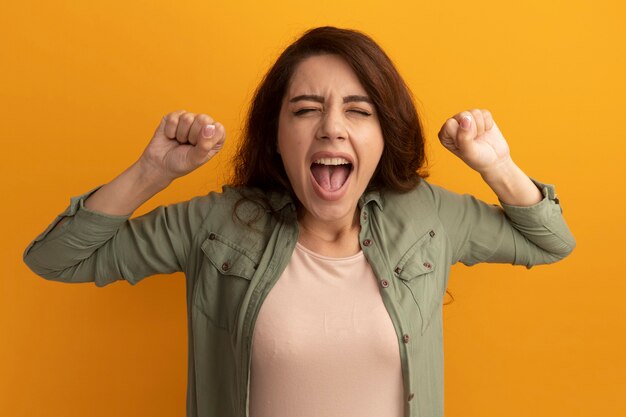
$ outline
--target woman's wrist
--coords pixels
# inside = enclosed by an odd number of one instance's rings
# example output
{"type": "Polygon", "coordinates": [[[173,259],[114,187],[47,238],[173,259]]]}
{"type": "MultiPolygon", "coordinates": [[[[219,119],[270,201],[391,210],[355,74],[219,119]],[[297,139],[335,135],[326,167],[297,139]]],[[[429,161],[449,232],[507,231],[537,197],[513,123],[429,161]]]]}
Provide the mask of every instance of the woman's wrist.
{"type": "Polygon", "coordinates": [[[483,179],[497,195],[500,201],[506,204],[518,206],[530,206],[536,204],[542,200],[542,195],[540,191],[525,173],[510,158],[480,173],[483,179]]]}
{"type": "Polygon", "coordinates": [[[128,169],[134,171],[134,175],[149,189],[156,190],[155,194],[160,191],[168,187],[175,178],[170,178],[164,174],[163,169],[152,164],[144,158],[140,158],[128,169]]]}

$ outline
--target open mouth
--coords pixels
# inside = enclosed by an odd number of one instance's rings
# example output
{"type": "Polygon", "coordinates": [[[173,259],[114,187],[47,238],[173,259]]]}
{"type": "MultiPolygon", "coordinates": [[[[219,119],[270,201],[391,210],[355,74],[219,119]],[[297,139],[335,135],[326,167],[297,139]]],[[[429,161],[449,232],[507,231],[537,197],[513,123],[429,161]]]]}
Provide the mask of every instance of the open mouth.
{"type": "Polygon", "coordinates": [[[352,170],[353,166],[347,159],[340,157],[330,157],[328,158],[319,158],[313,162],[310,169],[315,180],[322,189],[330,192],[338,190],[344,185],[352,170]]]}

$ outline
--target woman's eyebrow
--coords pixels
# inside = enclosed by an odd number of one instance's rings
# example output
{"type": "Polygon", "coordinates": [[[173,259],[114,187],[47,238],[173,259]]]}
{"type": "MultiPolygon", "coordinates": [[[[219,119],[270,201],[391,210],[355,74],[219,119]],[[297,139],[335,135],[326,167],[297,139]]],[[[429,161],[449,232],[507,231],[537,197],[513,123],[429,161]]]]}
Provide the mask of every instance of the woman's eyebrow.
{"type": "MultiPolygon", "coordinates": [[[[317,95],[310,95],[307,94],[303,95],[299,95],[294,97],[289,100],[290,103],[301,101],[310,101],[322,103],[325,101],[324,97],[317,95]]],[[[363,102],[372,103],[372,101],[369,97],[360,95],[351,95],[343,97],[343,103],[358,102],[363,102]]]]}
{"type": "Polygon", "coordinates": [[[294,97],[289,100],[292,103],[300,101],[312,101],[322,103],[324,103],[324,97],[317,95],[299,95],[294,97]]]}
{"type": "Polygon", "coordinates": [[[343,98],[343,102],[345,103],[356,102],[366,102],[372,104],[372,100],[369,97],[360,95],[351,95],[343,98]]]}

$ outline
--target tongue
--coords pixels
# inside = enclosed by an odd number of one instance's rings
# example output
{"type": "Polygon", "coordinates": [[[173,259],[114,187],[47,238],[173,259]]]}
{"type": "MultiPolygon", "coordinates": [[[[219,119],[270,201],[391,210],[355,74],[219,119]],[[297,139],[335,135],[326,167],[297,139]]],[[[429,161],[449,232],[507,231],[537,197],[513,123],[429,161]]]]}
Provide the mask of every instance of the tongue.
{"type": "Polygon", "coordinates": [[[348,177],[350,170],[349,165],[342,165],[330,166],[319,164],[313,164],[311,168],[312,173],[317,183],[324,189],[328,191],[335,191],[342,187],[348,177]]]}

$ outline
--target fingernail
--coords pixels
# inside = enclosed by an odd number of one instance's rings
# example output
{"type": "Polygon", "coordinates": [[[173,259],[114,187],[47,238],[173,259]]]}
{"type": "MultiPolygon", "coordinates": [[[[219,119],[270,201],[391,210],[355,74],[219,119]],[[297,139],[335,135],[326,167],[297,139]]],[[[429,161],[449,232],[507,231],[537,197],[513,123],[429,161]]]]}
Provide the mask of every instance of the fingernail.
{"type": "Polygon", "coordinates": [[[202,132],[204,137],[210,138],[214,135],[215,131],[215,125],[207,125],[203,128],[203,132],[202,132]]]}
{"type": "Polygon", "coordinates": [[[462,117],[461,122],[460,124],[463,129],[469,129],[471,125],[471,117],[466,115],[462,117]]]}

